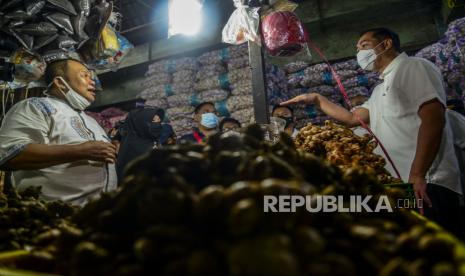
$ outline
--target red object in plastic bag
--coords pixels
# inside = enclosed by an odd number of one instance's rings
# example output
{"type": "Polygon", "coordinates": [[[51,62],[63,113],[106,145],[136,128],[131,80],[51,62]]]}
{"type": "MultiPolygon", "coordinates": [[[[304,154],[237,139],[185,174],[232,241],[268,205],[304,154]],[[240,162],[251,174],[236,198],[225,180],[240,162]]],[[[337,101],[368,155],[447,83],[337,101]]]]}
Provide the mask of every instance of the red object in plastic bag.
{"type": "Polygon", "coordinates": [[[274,12],[265,17],[262,23],[262,33],[264,42],[269,53],[274,56],[291,56],[296,54],[302,50],[308,40],[308,35],[302,23],[294,13],[286,11],[287,12],[274,12]]]}

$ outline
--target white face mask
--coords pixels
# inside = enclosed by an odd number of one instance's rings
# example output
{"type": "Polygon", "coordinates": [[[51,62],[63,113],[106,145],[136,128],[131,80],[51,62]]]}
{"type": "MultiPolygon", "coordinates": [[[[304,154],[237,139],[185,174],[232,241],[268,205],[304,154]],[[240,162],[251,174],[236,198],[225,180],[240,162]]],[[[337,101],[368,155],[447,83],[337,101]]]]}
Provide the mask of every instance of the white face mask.
{"type": "Polygon", "coordinates": [[[371,71],[374,70],[374,63],[378,56],[379,56],[384,53],[387,49],[381,53],[377,55],[374,49],[375,49],[384,42],[385,41],[383,41],[373,48],[371,49],[364,50],[360,50],[357,54],[357,61],[359,65],[362,69],[371,71]]]}
{"type": "Polygon", "coordinates": [[[72,89],[66,81],[61,77],[56,77],[61,80],[68,89],[67,93],[64,93],[59,87],[59,90],[65,97],[70,106],[75,109],[83,111],[84,110],[89,106],[91,105],[91,102],[78,93],[73,89],[72,89]]]}

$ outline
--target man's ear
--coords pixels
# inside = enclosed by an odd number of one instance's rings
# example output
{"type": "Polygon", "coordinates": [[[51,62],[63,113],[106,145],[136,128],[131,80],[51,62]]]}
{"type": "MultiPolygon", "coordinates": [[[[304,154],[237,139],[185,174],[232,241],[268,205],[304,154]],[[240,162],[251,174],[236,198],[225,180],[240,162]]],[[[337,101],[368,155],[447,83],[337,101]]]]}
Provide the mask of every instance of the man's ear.
{"type": "Polygon", "coordinates": [[[386,38],[384,45],[385,43],[384,47],[385,45],[385,50],[387,50],[393,48],[393,43],[392,39],[388,38],[387,40],[386,38]]]}
{"type": "Polygon", "coordinates": [[[56,87],[60,90],[66,93],[67,92],[67,88],[63,83],[60,78],[54,78],[53,82],[56,87]]]}

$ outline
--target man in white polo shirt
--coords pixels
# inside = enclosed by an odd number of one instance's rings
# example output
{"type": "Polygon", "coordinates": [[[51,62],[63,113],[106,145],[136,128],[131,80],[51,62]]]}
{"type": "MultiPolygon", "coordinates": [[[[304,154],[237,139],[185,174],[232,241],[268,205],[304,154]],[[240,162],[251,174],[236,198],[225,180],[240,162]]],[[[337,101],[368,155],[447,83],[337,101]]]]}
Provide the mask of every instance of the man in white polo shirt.
{"type": "MultiPolygon", "coordinates": [[[[462,192],[460,181],[459,165],[454,150],[451,127],[445,116],[446,102],[442,76],[438,68],[428,61],[420,58],[409,57],[400,51],[400,41],[397,34],[386,28],[369,29],[362,33],[357,44],[357,60],[362,69],[378,71],[383,82],[375,88],[370,98],[365,104],[351,112],[333,103],[326,98],[316,93],[302,95],[281,104],[286,105],[304,102],[314,104],[331,117],[352,127],[360,125],[357,116],[370,125],[373,131],[384,145],[390,155],[404,182],[412,183],[417,199],[422,199],[424,208],[420,210],[428,217],[436,221],[455,234],[463,237],[462,218],[459,206],[462,192]]],[[[387,169],[395,176],[393,168],[388,164],[387,169]]],[[[379,147],[375,151],[383,155],[379,147]]]]}

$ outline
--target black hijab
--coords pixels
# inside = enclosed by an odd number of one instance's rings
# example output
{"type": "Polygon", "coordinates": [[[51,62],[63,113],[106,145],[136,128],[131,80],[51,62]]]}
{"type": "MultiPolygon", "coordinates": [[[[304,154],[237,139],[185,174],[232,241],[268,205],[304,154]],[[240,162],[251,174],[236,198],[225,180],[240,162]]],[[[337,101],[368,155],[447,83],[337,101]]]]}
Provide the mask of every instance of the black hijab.
{"type": "Polygon", "coordinates": [[[124,170],[128,163],[140,156],[150,151],[158,143],[163,131],[162,122],[165,114],[163,110],[158,108],[146,108],[133,110],[128,115],[124,125],[120,128],[121,138],[121,142],[116,167],[119,180],[121,181],[124,176],[124,170]],[[159,116],[160,122],[152,122],[155,116],[159,116]]]}

